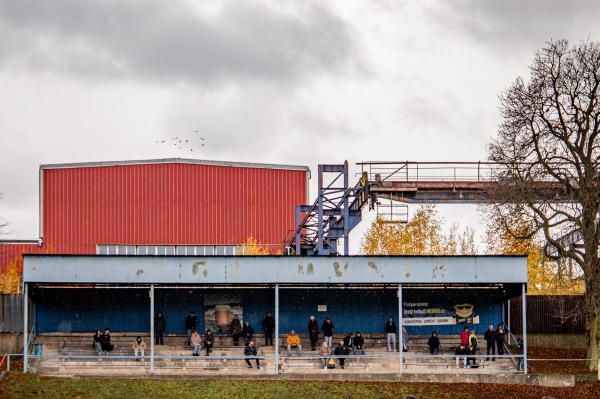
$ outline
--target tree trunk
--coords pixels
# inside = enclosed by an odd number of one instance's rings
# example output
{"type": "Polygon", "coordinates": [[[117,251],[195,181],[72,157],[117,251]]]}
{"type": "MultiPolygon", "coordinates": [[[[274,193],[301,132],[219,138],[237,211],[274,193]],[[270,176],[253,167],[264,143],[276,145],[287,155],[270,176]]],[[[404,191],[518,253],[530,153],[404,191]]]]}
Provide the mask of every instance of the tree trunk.
{"type": "Polygon", "coordinates": [[[587,363],[589,370],[598,370],[598,363],[600,343],[600,281],[597,267],[594,267],[587,281],[586,294],[586,302],[587,324],[586,328],[587,332],[587,339],[588,353],[587,358],[590,359],[587,363]]]}

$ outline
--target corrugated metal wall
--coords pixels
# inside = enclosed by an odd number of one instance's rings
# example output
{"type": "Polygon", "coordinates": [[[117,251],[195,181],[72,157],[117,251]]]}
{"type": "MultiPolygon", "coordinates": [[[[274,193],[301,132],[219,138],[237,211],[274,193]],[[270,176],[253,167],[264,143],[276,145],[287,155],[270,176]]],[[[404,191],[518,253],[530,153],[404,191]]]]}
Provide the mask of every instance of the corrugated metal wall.
{"type": "MultiPolygon", "coordinates": [[[[0,295],[0,332],[5,333],[23,333],[23,318],[24,314],[23,310],[24,296],[22,295],[0,295]]],[[[29,303],[29,325],[31,326],[33,322],[33,307],[31,301],[29,303]]]]}
{"type": "Polygon", "coordinates": [[[178,163],[153,163],[145,164],[43,169],[43,229],[44,245],[52,246],[58,254],[95,254],[96,244],[135,244],[164,245],[207,244],[238,245],[251,235],[263,244],[281,245],[289,230],[295,227],[295,206],[307,202],[307,171],[178,163]]]}
{"type": "MultiPolygon", "coordinates": [[[[584,301],[584,296],[565,296],[527,295],[526,300],[527,324],[527,332],[530,334],[577,334],[585,332],[585,312],[583,311],[584,301]]],[[[522,334],[522,305],[521,296],[510,301],[510,326],[513,333],[522,334]]]]}
{"type": "Polygon", "coordinates": [[[15,263],[19,272],[22,272],[23,261],[21,255],[25,253],[34,254],[42,253],[42,248],[37,245],[27,244],[20,244],[2,243],[0,246],[0,273],[6,273],[8,270],[12,262],[16,262],[15,263]]]}
{"type": "MultiPolygon", "coordinates": [[[[37,290],[34,296],[36,304],[38,327],[41,332],[55,331],[72,332],[91,331],[107,327],[115,331],[148,331],[150,324],[149,308],[149,290],[133,289],[44,289],[37,290]]],[[[309,318],[312,314],[321,324],[328,315],[334,323],[336,334],[360,331],[366,333],[383,333],[384,323],[390,315],[398,322],[398,299],[396,289],[385,290],[313,289],[280,289],[280,328],[283,333],[293,329],[305,334],[309,318]],[[318,312],[319,305],[326,305],[327,311],[318,312]]],[[[200,328],[204,331],[203,308],[205,294],[220,292],[213,289],[156,289],[155,310],[162,311],[166,319],[168,333],[184,333],[184,319],[192,309],[200,320],[200,328]]],[[[257,333],[262,333],[261,323],[268,310],[274,310],[274,289],[252,289],[226,290],[242,297],[243,321],[249,321],[257,333]]],[[[479,333],[483,333],[488,324],[497,324],[501,318],[501,303],[479,301],[477,307],[481,323],[471,326],[479,333]]],[[[447,326],[407,327],[408,334],[430,334],[433,329],[442,334],[460,334],[464,325],[447,326]]],[[[477,291],[473,291],[474,299],[483,297],[477,291]]],[[[428,295],[420,298],[432,298],[428,295]]]]}

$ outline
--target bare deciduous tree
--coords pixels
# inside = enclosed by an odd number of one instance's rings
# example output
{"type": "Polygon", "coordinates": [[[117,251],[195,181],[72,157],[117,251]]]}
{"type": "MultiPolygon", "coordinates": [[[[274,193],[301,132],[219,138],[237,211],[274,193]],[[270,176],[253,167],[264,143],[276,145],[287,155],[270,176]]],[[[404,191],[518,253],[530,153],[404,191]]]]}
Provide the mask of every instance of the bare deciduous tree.
{"type": "MultiPolygon", "coordinates": [[[[0,236],[6,234],[4,230],[8,225],[9,223],[5,221],[5,220],[0,214],[0,236]]],[[[3,193],[0,192],[0,201],[3,197],[3,193]]]]}
{"type": "Polygon", "coordinates": [[[551,42],[534,56],[529,82],[519,77],[500,97],[503,120],[497,137],[488,146],[489,159],[502,165],[498,177],[500,186],[488,211],[506,222],[503,226],[517,238],[519,231],[510,231],[510,219],[516,217],[528,224],[527,234],[542,233],[549,244],[555,248],[557,255],[572,262],[563,262],[564,265],[577,264],[585,281],[585,307],[589,364],[590,369],[598,368],[598,351],[600,344],[600,264],[598,255],[600,190],[600,183],[598,171],[600,158],[600,106],[598,102],[600,93],[600,43],[586,41],[572,47],[565,40],[551,42]],[[577,230],[578,243],[560,237],[577,230]]]}

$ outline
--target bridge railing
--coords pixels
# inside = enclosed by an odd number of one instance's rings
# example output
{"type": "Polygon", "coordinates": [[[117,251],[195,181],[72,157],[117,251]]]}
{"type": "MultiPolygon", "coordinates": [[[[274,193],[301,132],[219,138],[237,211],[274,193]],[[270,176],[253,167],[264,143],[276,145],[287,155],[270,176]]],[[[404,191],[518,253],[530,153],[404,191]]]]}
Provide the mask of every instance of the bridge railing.
{"type": "Polygon", "coordinates": [[[536,182],[558,182],[554,175],[561,176],[562,181],[572,181],[575,186],[578,178],[577,172],[572,165],[568,164],[555,163],[547,165],[540,163],[523,163],[509,166],[498,163],[490,162],[428,162],[406,161],[396,162],[377,161],[356,163],[362,167],[362,173],[367,172],[370,182],[420,182],[492,182],[501,180],[507,173],[508,168],[518,169],[520,174],[526,178],[536,182]]]}
{"type": "Polygon", "coordinates": [[[369,181],[385,182],[402,181],[468,181],[479,182],[495,180],[501,170],[500,164],[489,162],[426,162],[406,161],[404,162],[366,162],[358,163],[362,168],[362,172],[367,172],[369,177],[369,181]]]}

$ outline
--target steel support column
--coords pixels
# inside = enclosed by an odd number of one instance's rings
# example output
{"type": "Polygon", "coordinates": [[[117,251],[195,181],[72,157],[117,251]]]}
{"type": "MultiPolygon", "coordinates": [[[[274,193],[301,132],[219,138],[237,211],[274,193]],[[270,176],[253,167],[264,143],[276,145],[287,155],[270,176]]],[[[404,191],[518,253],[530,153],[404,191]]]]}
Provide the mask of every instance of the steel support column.
{"type": "Polygon", "coordinates": [[[275,375],[279,374],[279,284],[275,284],[275,341],[275,375]]]}
{"type": "Polygon", "coordinates": [[[398,292],[398,308],[399,306],[398,312],[398,316],[399,324],[398,328],[399,332],[398,336],[399,338],[398,346],[399,354],[399,360],[400,374],[404,373],[403,372],[403,350],[402,346],[403,338],[402,328],[403,324],[403,319],[402,312],[403,306],[402,289],[402,285],[403,284],[399,283],[398,292]]]}
{"type": "Polygon", "coordinates": [[[23,299],[24,303],[23,306],[24,312],[23,310],[24,318],[24,339],[23,346],[24,344],[23,357],[23,373],[27,373],[28,367],[28,329],[29,331],[28,320],[29,315],[28,306],[28,283],[24,283],[23,294],[23,299]]]}
{"type": "Polygon", "coordinates": [[[317,254],[323,257],[324,253],[324,216],[323,212],[324,200],[323,196],[324,196],[325,189],[323,186],[323,172],[324,168],[323,165],[318,165],[318,227],[318,231],[317,254]]]}
{"type": "Polygon", "coordinates": [[[350,219],[349,198],[350,194],[349,187],[349,178],[348,174],[349,170],[347,161],[345,161],[343,170],[344,178],[344,189],[343,204],[344,202],[342,213],[343,211],[343,231],[344,247],[344,251],[343,255],[348,257],[349,253],[349,235],[350,219]]]}
{"type": "Polygon", "coordinates": [[[527,324],[526,319],[527,321],[526,314],[526,297],[527,283],[523,283],[522,288],[522,310],[523,318],[522,322],[523,328],[522,327],[523,345],[522,349],[523,353],[523,362],[524,374],[528,374],[527,355],[527,324]]]}
{"type": "Polygon", "coordinates": [[[297,230],[295,236],[295,247],[296,255],[299,256],[301,255],[301,236],[302,232],[301,227],[302,222],[301,217],[301,205],[296,205],[296,224],[297,230]]]}
{"type": "Polygon", "coordinates": [[[151,374],[154,374],[154,367],[155,345],[155,341],[156,337],[153,335],[155,334],[154,327],[154,299],[155,295],[154,284],[151,284],[150,293],[149,291],[150,301],[150,333],[149,335],[151,340],[150,345],[151,345],[151,349],[150,370],[151,374]]]}

